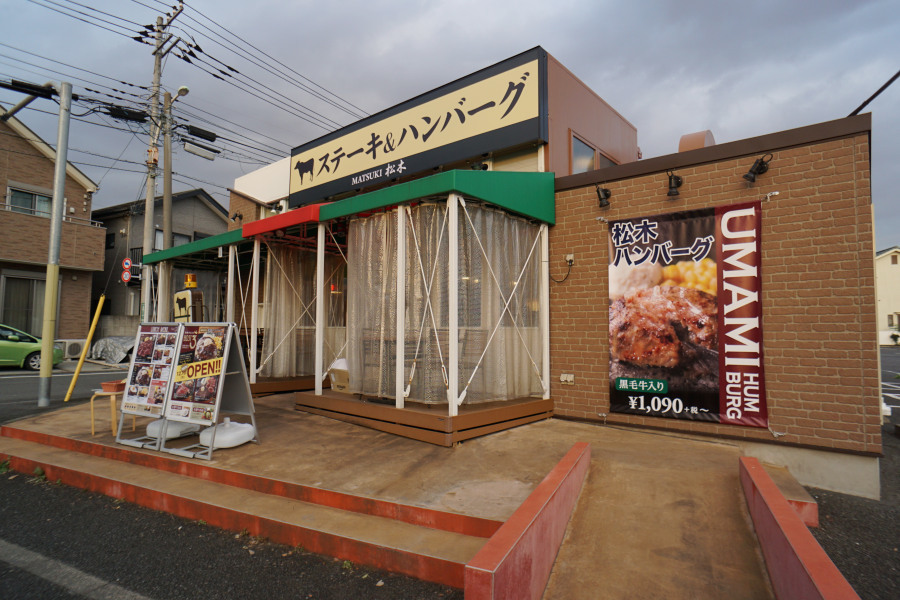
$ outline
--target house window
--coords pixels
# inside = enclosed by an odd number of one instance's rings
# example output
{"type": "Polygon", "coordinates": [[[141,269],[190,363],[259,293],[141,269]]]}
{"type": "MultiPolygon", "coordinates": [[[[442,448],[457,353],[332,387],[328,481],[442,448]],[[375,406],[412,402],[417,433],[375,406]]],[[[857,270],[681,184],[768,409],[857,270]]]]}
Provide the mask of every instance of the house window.
{"type": "MultiPolygon", "coordinates": [[[[173,233],[173,242],[172,247],[175,247],[189,243],[192,241],[190,235],[181,234],[177,233],[173,233]]],[[[158,251],[163,249],[163,231],[159,230],[155,230],[154,251],[158,251]]]]}
{"type": "Polygon", "coordinates": [[[115,249],[115,233],[107,233],[105,240],[105,249],[115,249]]]}
{"type": "Polygon", "coordinates": [[[894,265],[898,264],[898,256],[897,254],[893,254],[891,257],[891,264],[894,265]]]}
{"type": "Polygon", "coordinates": [[[14,328],[36,335],[41,335],[43,326],[43,314],[45,287],[45,280],[25,277],[4,276],[2,280],[2,310],[0,310],[0,321],[14,328]]]}
{"type": "Polygon", "coordinates": [[[888,314],[887,317],[888,323],[888,327],[890,328],[894,327],[894,315],[892,314],[888,314]]]}
{"type": "Polygon", "coordinates": [[[12,211],[44,217],[50,217],[51,213],[52,198],[48,196],[36,193],[10,188],[7,197],[7,202],[12,211]]]}
{"type": "Polygon", "coordinates": [[[595,154],[594,149],[573,135],[572,138],[572,168],[571,173],[574,174],[586,172],[595,169],[595,154]]]}

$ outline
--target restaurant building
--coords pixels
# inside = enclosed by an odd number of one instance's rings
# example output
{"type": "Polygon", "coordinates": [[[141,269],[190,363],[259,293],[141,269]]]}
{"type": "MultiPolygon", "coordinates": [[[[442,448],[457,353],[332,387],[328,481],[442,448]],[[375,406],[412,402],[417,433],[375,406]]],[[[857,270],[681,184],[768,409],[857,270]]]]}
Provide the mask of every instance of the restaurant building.
{"type": "Polygon", "coordinates": [[[251,382],[257,391],[295,391],[296,408],[445,446],[551,416],[726,440],[765,461],[788,466],[802,483],[877,498],[881,424],[876,330],[868,114],[719,145],[708,131],[683,137],[679,153],[640,161],[636,129],[539,46],[296,148],[290,157],[235,182],[230,213],[242,222],[228,233],[145,257],[145,262],[206,260],[218,255],[230,281],[227,320],[238,322],[247,349],[251,382]]]}

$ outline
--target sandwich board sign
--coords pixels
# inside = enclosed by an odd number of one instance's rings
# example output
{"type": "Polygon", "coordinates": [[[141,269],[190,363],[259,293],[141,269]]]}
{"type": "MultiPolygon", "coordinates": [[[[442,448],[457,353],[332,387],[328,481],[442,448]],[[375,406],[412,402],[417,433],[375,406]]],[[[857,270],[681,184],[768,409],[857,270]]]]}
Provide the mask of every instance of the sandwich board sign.
{"type": "Polygon", "coordinates": [[[235,323],[153,323],[140,325],[123,402],[117,443],[139,447],[150,447],[183,456],[210,459],[215,440],[208,446],[197,444],[184,448],[165,447],[169,423],[179,422],[197,426],[187,431],[194,431],[203,426],[216,426],[220,412],[250,416],[254,438],[258,443],[252,399],[246,370],[237,340],[235,323]],[[156,435],[122,440],[122,424],[125,413],[163,419],[156,435]]]}
{"type": "Polygon", "coordinates": [[[173,387],[164,411],[166,422],[163,426],[162,450],[182,456],[210,459],[215,445],[215,429],[212,433],[212,440],[208,446],[199,443],[183,448],[165,447],[165,432],[170,422],[180,422],[205,426],[216,426],[220,412],[249,416],[254,428],[253,439],[258,442],[256,434],[254,413],[248,378],[240,350],[233,351],[232,345],[236,339],[236,325],[229,323],[191,323],[182,325],[182,334],[177,363],[173,371],[173,387]]]}
{"type": "Polygon", "coordinates": [[[181,327],[174,323],[143,323],[139,327],[136,337],[122,402],[122,407],[117,439],[118,443],[139,447],[158,447],[158,440],[150,437],[141,437],[130,439],[122,439],[122,422],[125,414],[158,418],[162,416],[166,400],[170,394],[172,374],[181,336],[181,327]]]}

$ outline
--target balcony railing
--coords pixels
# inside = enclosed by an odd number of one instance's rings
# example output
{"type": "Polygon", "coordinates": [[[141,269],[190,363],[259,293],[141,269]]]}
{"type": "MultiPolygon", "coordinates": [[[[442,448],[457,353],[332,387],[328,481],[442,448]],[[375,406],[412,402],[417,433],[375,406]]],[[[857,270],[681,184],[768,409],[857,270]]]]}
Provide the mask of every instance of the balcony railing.
{"type": "MultiPolygon", "coordinates": [[[[0,204],[0,210],[29,215],[41,218],[51,218],[50,212],[24,207],[6,204],[0,204]]],[[[99,228],[105,226],[101,222],[86,218],[63,214],[63,221],[78,224],[99,228]]]]}

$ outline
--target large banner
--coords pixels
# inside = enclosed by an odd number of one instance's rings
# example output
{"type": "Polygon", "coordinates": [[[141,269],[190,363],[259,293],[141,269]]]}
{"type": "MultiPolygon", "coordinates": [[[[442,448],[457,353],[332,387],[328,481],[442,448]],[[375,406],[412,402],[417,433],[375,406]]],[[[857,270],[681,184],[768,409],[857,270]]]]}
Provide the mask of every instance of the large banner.
{"type": "Polygon", "coordinates": [[[609,300],[610,406],[611,412],[762,427],[768,426],[762,355],[760,219],[761,206],[759,202],[610,222],[609,300]]]}

